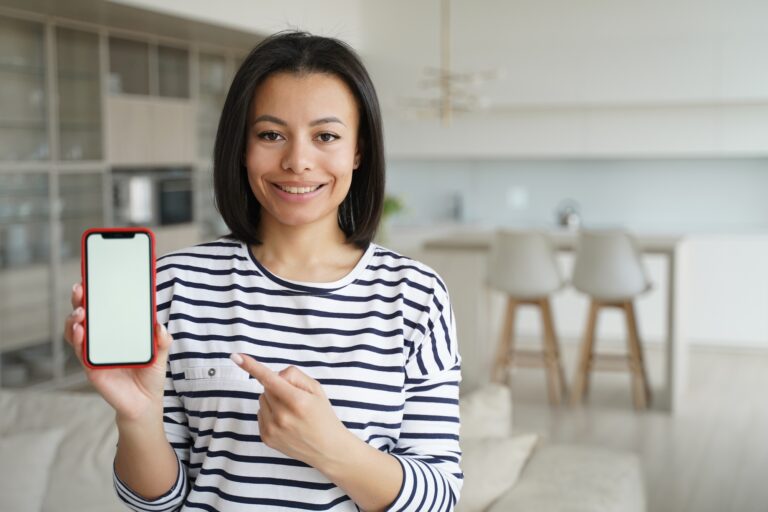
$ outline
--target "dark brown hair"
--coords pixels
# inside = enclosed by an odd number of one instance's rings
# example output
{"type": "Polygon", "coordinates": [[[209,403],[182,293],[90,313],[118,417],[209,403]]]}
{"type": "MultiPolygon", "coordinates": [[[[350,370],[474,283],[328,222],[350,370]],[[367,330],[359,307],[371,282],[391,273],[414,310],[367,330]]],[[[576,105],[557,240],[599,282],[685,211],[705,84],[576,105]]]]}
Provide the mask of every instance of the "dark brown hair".
{"type": "Polygon", "coordinates": [[[301,74],[308,73],[323,73],[335,76],[345,82],[356,99],[360,115],[358,142],[361,157],[359,167],[354,172],[349,192],[339,207],[338,222],[348,241],[362,248],[367,247],[375,235],[383,208],[385,181],[385,162],[381,113],[374,86],[363,64],[352,48],[345,43],[333,38],[315,36],[304,32],[290,31],[275,34],[260,42],[245,59],[236,73],[228,92],[219,122],[214,150],[214,186],[215,204],[231,232],[229,236],[249,244],[260,244],[258,228],[261,217],[261,207],[250,187],[244,162],[247,132],[247,119],[256,89],[270,75],[281,72],[301,74]]]}

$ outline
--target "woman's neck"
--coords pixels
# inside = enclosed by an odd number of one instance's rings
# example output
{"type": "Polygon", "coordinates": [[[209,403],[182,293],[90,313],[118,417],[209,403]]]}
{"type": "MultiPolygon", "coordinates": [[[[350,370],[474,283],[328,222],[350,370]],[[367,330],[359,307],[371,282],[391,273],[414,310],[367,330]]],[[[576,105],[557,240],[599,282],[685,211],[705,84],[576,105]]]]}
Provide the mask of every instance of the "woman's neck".
{"type": "Polygon", "coordinates": [[[275,219],[266,215],[262,217],[259,231],[262,244],[253,246],[252,251],[261,264],[278,276],[293,280],[311,282],[331,282],[341,278],[354,268],[364,251],[353,245],[347,243],[345,235],[334,218],[325,219],[310,225],[292,226],[278,224],[275,219]]]}

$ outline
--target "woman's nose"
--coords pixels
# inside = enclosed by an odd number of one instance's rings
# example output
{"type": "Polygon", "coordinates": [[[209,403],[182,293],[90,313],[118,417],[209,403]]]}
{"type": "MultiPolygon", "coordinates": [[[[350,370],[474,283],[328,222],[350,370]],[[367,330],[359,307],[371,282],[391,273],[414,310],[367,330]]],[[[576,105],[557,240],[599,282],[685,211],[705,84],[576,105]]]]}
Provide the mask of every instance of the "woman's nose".
{"type": "Polygon", "coordinates": [[[296,173],[303,173],[312,169],[312,145],[301,141],[296,140],[289,142],[286,146],[286,151],[283,158],[282,163],[283,170],[290,171],[296,173]]]}

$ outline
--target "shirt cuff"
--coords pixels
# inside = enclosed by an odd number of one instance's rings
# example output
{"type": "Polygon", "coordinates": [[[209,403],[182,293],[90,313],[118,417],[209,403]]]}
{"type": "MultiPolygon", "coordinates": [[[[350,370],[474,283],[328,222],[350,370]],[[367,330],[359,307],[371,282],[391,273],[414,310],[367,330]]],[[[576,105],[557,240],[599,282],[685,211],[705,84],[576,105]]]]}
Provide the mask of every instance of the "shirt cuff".
{"type": "Polygon", "coordinates": [[[417,509],[418,504],[419,493],[416,492],[420,486],[423,493],[423,485],[419,486],[419,480],[424,478],[423,472],[416,467],[416,463],[408,458],[390,453],[401,465],[403,473],[403,478],[400,490],[396,498],[385,511],[390,512],[403,512],[417,509]]]}
{"type": "Polygon", "coordinates": [[[125,484],[118,476],[113,465],[113,477],[115,489],[118,496],[128,507],[137,512],[160,512],[177,510],[182,505],[187,493],[187,477],[185,467],[177,458],[178,466],[178,472],[176,481],[169,491],[155,499],[149,500],[138,494],[125,484]]]}

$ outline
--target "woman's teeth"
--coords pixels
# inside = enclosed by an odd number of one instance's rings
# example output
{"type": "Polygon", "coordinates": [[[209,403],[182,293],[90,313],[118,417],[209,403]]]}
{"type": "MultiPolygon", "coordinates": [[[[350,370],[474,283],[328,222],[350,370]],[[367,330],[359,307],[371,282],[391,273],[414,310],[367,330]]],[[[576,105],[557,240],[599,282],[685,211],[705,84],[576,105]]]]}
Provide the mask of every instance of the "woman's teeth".
{"type": "Polygon", "coordinates": [[[294,194],[303,194],[312,192],[318,189],[322,185],[318,185],[313,187],[289,187],[278,185],[280,189],[286,192],[294,194]]]}

